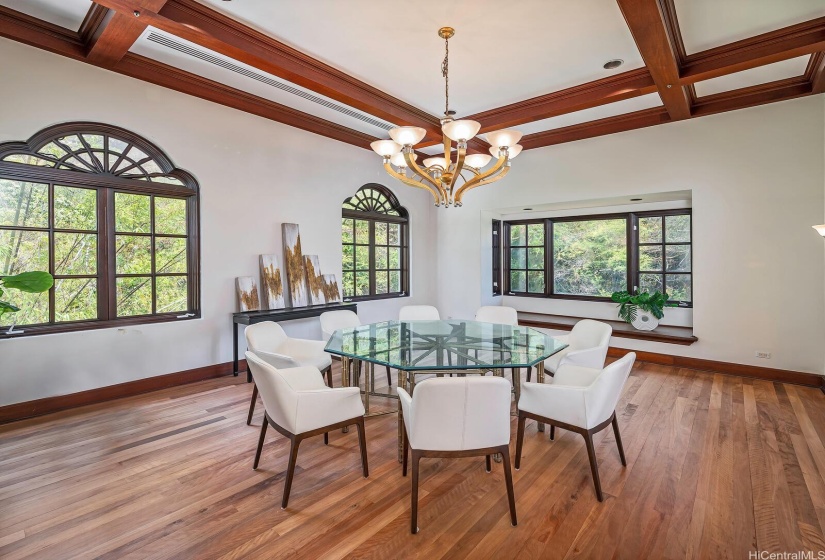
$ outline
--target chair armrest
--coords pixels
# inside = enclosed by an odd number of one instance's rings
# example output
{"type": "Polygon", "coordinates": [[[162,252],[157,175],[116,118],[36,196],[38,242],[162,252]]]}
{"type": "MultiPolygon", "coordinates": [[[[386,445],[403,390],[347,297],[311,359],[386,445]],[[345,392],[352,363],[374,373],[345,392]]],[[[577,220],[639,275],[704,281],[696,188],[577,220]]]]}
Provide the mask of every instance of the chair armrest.
{"type": "Polygon", "coordinates": [[[557,336],[551,337],[565,344],[569,344],[569,341],[570,335],[561,335],[557,336]]]}
{"type": "Polygon", "coordinates": [[[521,387],[521,393],[518,405],[519,410],[532,413],[540,416],[576,426],[583,427],[587,424],[586,399],[587,393],[587,387],[570,386],[555,384],[523,383],[521,387]]]}
{"type": "Polygon", "coordinates": [[[360,395],[360,390],[356,387],[348,387],[346,388],[333,388],[299,391],[297,393],[298,400],[296,418],[296,433],[302,433],[364,415],[365,411],[360,395]]]}
{"type": "Polygon", "coordinates": [[[559,362],[559,368],[564,364],[572,364],[583,367],[601,370],[604,366],[607,351],[607,347],[593,347],[593,348],[571,351],[565,354],[559,362]]]}
{"type": "Polygon", "coordinates": [[[295,368],[300,366],[300,364],[288,355],[279,353],[260,350],[252,352],[257,356],[277,369],[295,368]]]}

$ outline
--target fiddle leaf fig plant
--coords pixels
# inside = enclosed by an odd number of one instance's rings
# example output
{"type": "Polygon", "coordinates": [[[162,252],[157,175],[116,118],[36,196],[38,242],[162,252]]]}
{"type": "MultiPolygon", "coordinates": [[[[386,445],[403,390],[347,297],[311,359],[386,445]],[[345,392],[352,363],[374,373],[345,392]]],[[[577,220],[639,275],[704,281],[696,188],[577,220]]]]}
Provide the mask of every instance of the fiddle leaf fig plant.
{"type": "Polygon", "coordinates": [[[658,319],[662,319],[664,314],[664,307],[675,307],[677,304],[668,302],[669,296],[657,290],[653,293],[645,292],[633,295],[626,291],[614,292],[611,297],[611,300],[619,304],[618,314],[620,318],[628,323],[632,323],[636,319],[639,308],[649,313],[658,319]]]}
{"type": "Polygon", "coordinates": [[[6,313],[14,313],[20,311],[19,307],[10,302],[5,300],[5,295],[8,290],[16,290],[29,293],[39,293],[47,291],[53,286],[54,282],[52,275],[47,272],[37,271],[32,271],[10,276],[0,276],[0,321],[6,313]]]}

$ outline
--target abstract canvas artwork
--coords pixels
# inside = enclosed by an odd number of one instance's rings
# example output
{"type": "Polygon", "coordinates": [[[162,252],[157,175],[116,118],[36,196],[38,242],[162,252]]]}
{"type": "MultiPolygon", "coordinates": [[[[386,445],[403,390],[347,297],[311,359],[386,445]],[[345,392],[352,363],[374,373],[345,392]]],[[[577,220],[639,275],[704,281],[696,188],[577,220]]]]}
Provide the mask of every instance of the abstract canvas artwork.
{"type": "Polygon", "coordinates": [[[260,309],[259,297],[257,283],[253,277],[236,277],[236,287],[239,303],[239,312],[256,311],[260,309]]]}
{"type": "Polygon", "coordinates": [[[323,278],[320,268],[318,255],[304,255],[304,265],[307,284],[309,301],[310,305],[322,305],[327,302],[324,291],[323,278]]]}
{"type": "Polygon", "coordinates": [[[260,268],[262,283],[261,288],[262,302],[265,309],[280,309],[285,307],[284,287],[279,260],[276,255],[268,254],[270,255],[260,255],[260,268]]]}
{"type": "Polygon", "coordinates": [[[284,265],[288,282],[291,306],[294,307],[302,307],[307,306],[308,302],[304,265],[298,224],[288,223],[283,223],[282,227],[284,251],[284,265]]]}
{"type": "Polygon", "coordinates": [[[322,278],[324,295],[327,303],[336,303],[341,302],[341,296],[337,280],[336,275],[332,274],[324,274],[322,278]]]}

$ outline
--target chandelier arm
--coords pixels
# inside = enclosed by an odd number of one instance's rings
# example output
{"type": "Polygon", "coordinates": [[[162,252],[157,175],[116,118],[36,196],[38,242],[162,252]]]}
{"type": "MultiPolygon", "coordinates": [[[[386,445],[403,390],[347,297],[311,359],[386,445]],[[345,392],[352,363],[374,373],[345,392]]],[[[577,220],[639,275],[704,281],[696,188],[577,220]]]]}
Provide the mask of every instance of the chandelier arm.
{"type": "Polygon", "coordinates": [[[485,172],[478,173],[474,178],[462,185],[456,193],[455,197],[460,200],[462,193],[467,190],[472,188],[480,182],[495,174],[510,160],[507,154],[499,157],[496,163],[492,168],[485,172]]]}
{"type": "Polygon", "coordinates": [[[458,178],[463,168],[465,158],[466,154],[466,145],[459,144],[458,149],[458,153],[454,171],[453,172],[449,186],[449,192],[452,196],[455,187],[458,182],[458,178]]]}
{"type": "Polygon", "coordinates": [[[419,166],[413,158],[411,153],[404,153],[405,160],[409,168],[413,170],[413,172],[419,175],[434,187],[439,192],[446,206],[448,199],[447,193],[439,180],[435,179],[419,166]]]}
{"type": "Polygon", "coordinates": [[[502,169],[500,173],[494,176],[480,181],[462,190],[456,194],[455,201],[456,204],[461,205],[462,203],[463,197],[466,192],[475,188],[488,184],[493,183],[505,177],[511,168],[509,165],[502,169]]]}
{"type": "Polygon", "coordinates": [[[433,196],[436,206],[438,206],[440,202],[438,194],[434,190],[424,183],[412,179],[403,174],[396,172],[392,167],[389,161],[384,163],[384,167],[388,174],[409,186],[424,189],[433,196]]]}

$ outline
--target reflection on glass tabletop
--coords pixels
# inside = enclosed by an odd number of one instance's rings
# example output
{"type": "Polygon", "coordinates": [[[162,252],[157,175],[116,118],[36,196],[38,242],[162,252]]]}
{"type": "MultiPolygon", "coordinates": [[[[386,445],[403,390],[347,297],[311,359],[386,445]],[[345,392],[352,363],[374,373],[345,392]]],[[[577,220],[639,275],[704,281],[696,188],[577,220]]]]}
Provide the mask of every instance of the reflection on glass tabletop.
{"type": "Polygon", "coordinates": [[[380,364],[403,370],[484,369],[525,367],[534,365],[565,348],[566,344],[532,328],[461,320],[443,320],[439,321],[388,321],[335,331],[326,347],[326,351],[333,354],[380,364]]]}

